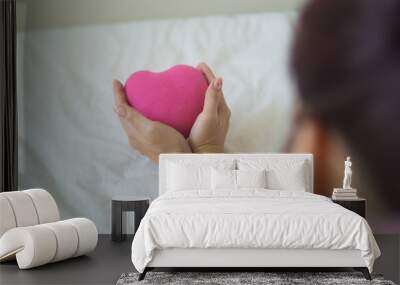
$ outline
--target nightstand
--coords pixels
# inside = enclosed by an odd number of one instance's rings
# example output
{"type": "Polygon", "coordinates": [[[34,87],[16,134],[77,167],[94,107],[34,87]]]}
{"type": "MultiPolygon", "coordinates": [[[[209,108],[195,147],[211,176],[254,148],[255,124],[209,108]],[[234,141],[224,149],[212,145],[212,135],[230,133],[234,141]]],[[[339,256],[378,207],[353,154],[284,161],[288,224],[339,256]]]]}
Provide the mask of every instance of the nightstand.
{"type": "Polygon", "coordinates": [[[342,206],[343,207],[356,213],[364,218],[366,217],[366,199],[362,198],[356,198],[358,199],[350,200],[338,200],[332,199],[333,202],[342,206]]]}
{"type": "Polygon", "coordinates": [[[122,233],[122,216],[123,212],[133,211],[135,215],[135,232],[137,231],[138,227],[148,208],[150,203],[150,198],[146,197],[130,196],[112,196],[112,241],[123,241],[126,237],[126,235],[122,233]]]}

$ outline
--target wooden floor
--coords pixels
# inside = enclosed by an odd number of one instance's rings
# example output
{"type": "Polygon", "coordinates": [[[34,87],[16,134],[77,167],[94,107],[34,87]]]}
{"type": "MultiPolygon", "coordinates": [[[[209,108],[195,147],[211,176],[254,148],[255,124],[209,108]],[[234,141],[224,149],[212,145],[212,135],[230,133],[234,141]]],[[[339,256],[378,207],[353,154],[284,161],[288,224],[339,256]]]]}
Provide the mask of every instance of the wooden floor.
{"type": "MultiPolygon", "coordinates": [[[[96,250],[87,256],[80,257],[28,270],[19,270],[15,262],[11,262],[0,264],[0,285],[24,284],[115,284],[121,274],[125,272],[133,272],[134,268],[131,262],[130,255],[130,251],[132,236],[123,242],[119,243],[112,242],[110,235],[100,235],[98,245],[96,250]]],[[[400,274],[400,235],[376,235],[376,239],[382,251],[382,257],[377,260],[374,268],[376,273],[384,274],[385,278],[393,281],[399,284],[400,274]]]]}

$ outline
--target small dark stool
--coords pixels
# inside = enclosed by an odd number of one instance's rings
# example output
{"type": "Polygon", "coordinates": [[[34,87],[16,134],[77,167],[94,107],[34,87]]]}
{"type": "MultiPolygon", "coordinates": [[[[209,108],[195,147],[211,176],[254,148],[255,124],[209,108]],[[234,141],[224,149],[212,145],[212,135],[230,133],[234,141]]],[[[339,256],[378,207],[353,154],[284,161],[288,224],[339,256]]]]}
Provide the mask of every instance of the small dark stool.
{"type": "Polygon", "coordinates": [[[362,198],[355,198],[357,199],[349,200],[338,200],[332,199],[333,202],[340,205],[345,208],[356,213],[361,216],[361,217],[366,218],[366,199],[362,198]]]}
{"type": "Polygon", "coordinates": [[[151,200],[147,197],[129,196],[113,196],[112,199],[112,241],[122,241],[126,239],[126,234],[122,234],[122,216],[123,212],[130,211],[134,211],[135,215],[135,234],[140,223],[146,212],[148,208],[151,200]]]}

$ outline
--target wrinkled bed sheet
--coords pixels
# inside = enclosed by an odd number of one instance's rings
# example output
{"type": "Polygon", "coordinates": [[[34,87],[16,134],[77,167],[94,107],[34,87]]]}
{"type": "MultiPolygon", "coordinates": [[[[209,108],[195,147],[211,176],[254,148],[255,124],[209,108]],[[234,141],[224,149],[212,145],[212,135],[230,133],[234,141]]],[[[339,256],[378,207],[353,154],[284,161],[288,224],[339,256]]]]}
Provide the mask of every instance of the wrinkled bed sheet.
{"type": "Polygon", "coordinates": [[[132,244],[132,262],[140,273],[152,259],[154,249],[177,248],[254,248],[325,249],[359,249],[367,267],[372,272],[374,260],[380,255],[380,251],[373,236],[369,226],[364,218],[334,203],[326,197],[306,192],[249,189],[237,191],[216,193],[204,191],[191,191],[169,192],[156,199],[151,205],[139,227],[132,244]]]}
{"type": "Polygon", "coordinates": [[[202,61],[209,63],[216,73],[224,77],[224,94],[232,112],[231,122],[226,144],[227,150],[233,152],[278,152],[285,143],[290,125],[290,117],[294,94],[287,69],[288,55],[292,32],[292,15],[281,13],[258,14],[144,21],[113,24],[68,27],[24,32],[18,34],[18,91],[20,142],[19,156],[20,188],[43,187],[51,192],[59,204],[62,217],[85,216],[95,221],[100,233],[110,233],[111,197],[115,194],[145,195],[155,199],[158,193],[158,166],[130,148],[125,135],[113,110],[112,80],[116,78],[125,81],[133,71],[145,69],[160,71],[179,63],[194,65],[202,61]]]}

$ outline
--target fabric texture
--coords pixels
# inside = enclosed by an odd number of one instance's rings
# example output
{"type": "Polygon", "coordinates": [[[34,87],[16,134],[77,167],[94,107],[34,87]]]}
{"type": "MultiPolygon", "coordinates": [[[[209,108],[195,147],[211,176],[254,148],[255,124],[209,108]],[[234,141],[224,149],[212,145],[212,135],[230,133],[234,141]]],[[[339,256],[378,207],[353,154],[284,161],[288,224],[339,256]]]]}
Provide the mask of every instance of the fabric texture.
{"type": "Polygon", "coordinates": [[[17,77],[19,82],[21,77],[17,76],[17,62],[17,40],[16,36],[17,30],[16,24],[17,20],[16,11],[16,0],[9,0],[7,1],[0,1],[0,94],[0,137],[1,135],[0,146],[1,153],[0,160],[0,192],[7,191],[16,191],[19,185],[18,183],[19,173],[18,164],[19,160],[18,145],[19,130],[20,130],[18,111],[20,111],[20,103],[17,99],[17,77]]]}
{"type": "Polygon", "coordinates": [[[0,193],[0,205],[2,205],[0,210],[2,214],[2,218],[0,222],[0,236],[10,229],[16,227],[30,226],[42,223],[54,222],[60,219],[58,208],[53,198],[46,190],[40,189],[28,189],[30,190],[7,192],[0,193]]]}
{"type": "Polygon", "coordinates": [[[266,177],[266,171],[257,169],[253,170],[239,170],[221,169],[217,169],[211,168],[211,189],[214,190],[233,190],[239,190],[242,188],[267,188],[266,177]]]}
{"type": "Polygon", "coordinates": [[[261,169],[263,170],[236,170],[236,176],[237,186],[239,189],[242,188],[267,188],[267,176],[266,178],[267,173],[265,169],[261,169]]]}
{"type": "Polygon", "coordinates": [[[154,201],[140,224],[132,244],[132,262],[140,273],[152,259],[154,249],[173,248],[243,248],[336,249],[356,249],[360,251],[367,267],[372,271],[374,260],[380,255],[380,251],[373,236],[368,224],[364,218],[332,202],[329,198],[311,193],[298,191],[266,191],[262,189],[244,189],[240,191],[232,191],[228,193],[220,193],[220,196],[210,195],[197,191],[169,192],[161,196],[154,201]]]}
{"type": "Polygon", "coordinates": [[[210,167],[203,166],[199,166],[187,167],[188,166],[172,163],[170,163],[168,171],[168,189],[175,191],[184,191],[190,189],[210,189],[210,167]]]}
{"type": "Polygon", "coordinates": [[[224,169],[218,169],[212,168],[211,171],[211,190],[228,189],[236,189],[236,170],[224,169]]]}
{"type": "Polygon", "coordinates": [[[130,74],[138,70],[150,70],[158,72],[180,63],[194,66],[203,61],[209,64],[215,73],[223,77],[225,98],[232,112],[230,127],[225,144],[227,152],[278,152],[286,141],[291,126],[287,116],[292,110],[294,95],[287,64],[292,32],[292,15],[277,12],[239,15],[201,17],[184,19],[147,20],[134,22],[53,28],[42,30],[31,30],[18,33],[18,92],[22,121],[19,158],[21,165],[19,180],[21,188],[39,184],[51,189],[55,197],[64,197],[57,202],[62,216],[74,217],[80,215],[93,218],[101,233],[111,233],[111,206],[108,199],[112,196],[129,194],[154,198],[158,197],[158,176],[157,165],[130,147],[112,107],[114,103],[111,89],[112,79],[118,79],[125,83],[130,74]]]}
{"type": "Polygon", "coordinates": [[[313,182],[307,180],[308,175],[307,175],[310,170],[304,160],[289,160],[281,159],[274,161],[262,159],[252,160],[254,159],[239,159],[237,163],[238,163],[238,170],[251,170],[258,169],[260,170],[265,169],[267,172],[267,188],[275,190],[283,190],[304,191],[308,188],[308,185],[313,182]]]}
{"type": "Polygon", "coordinates": [[[26,227],[16,227],[6,232],[0,239],[0,260],[8,260],[15,256],[20,269],[27,269],[85,254],[93,250],[97,244],[98,235],[96,227],[92,221],[84,218],[75,218],[73,219],[26,227]]]}
{"type": "Polygon", "coordinates": [[[0,195],[0,218],[1,216],[0,223],[0,237],[7,231],[17,226],[16,221],[11,204],[10,203],[3,195],[0,195]]]}
{"type": "Polygon", "coordinates": [[[342,284],[363,285],[397,285],[389,280],[385,280],[382,275],[372,275],[373,281],[366,280],[361,273],[357,272],[148,272],[144,280],[138,282],[138,273],[132,272],[122,274],[115,285],[138,285],[145,284],[170,285],[193,284],[228,285],[251,285],[255,284],[272,285],[298,285],[313,284],[336,285],[342,284]]]}
{"type": "Polygon", "coordinates": [[[197,163],[187,161],[183,161],[169,162],[167,172],[167,188],[172,191],[183,191],[197,189],[211,189],[211,169],[234,169],[236,163],[232,160],[209,161],[205,160],[197,163]]]}
{"type": "Polygon", "coordinates": [[[20,269],[26,269],[36,267],[44,264],[82,255],[94,250],[97,244],[98,234],[97,229],[94,223],[88,219],[84,218],[77,218],[61,221],[57,205],[50,193],[42,189],[28,189],[30,190],[7,192],[0,193],[0,262],[10,260],[16,259],[20,269]]]}
{"type": "Polygon", "coordinates": [[[140,71],[136,72],[130,76],[125,85],[125,89],[128,102],[138,111],[151,120],[162,122],[176,129],[186,138],[189,136],[192,127],[197,117],[202,110],[206,91],[208,87],[208,83],[200,70],[188,65],[175,65],[167,70],[159,73],[148,71],[140,71]]]}

